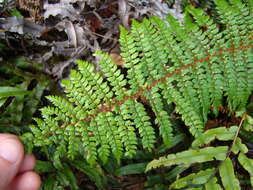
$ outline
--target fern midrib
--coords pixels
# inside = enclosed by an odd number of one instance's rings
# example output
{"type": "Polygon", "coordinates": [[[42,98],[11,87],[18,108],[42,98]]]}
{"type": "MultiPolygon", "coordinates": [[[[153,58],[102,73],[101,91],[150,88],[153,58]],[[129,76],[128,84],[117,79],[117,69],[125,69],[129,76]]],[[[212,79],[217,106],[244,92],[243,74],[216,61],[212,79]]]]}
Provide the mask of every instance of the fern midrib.
{"type": "MultiPolygon", "coordinates": [[[[96,117],[99,113],[104,112],[108,112],[113,110],[116,105],[120,106],[125,103],[128,99],[132,99],[135,100],[137,99],[145,93],[145,91],[149,91],[158,84],[162,82],[165,82],[166,78],[169,78],[173,76],[173,75],[180,74],[182,70],[188,69],[195,66],[198,63],[206,62],[207,61],[214,57],[222,57],[224,53],[233,53],[236,51],[251,49],[253,49],[253,45],[246,45],[242,44],[241,46],[237,47],[232,47],[225,49],[221,49],[215,53],[194,61],[194,62],[184,65],[181,66],[175,70],[171,72],[166,73],[165,76],[155,80],[148,86],[144,89],[141,89],[136,93],[130,96],[125,96],[122,101],[117,101],[114,97],[111,101],[111,105],[104,105],[96,110],[94,114],[88,114],[86,118],[76,121],[83,121],[87,122],[91,121],[92,118],[96,117]]],[[[63,126],[64,125],[72,125],[76,123],[74,123],[68,122],[64,122],[63,126]]],[[[249,35],[246,39],[252,39],[253,37],[253,36],[249,35]]],[[[45,134],[45,136],[52,134],[55,134],[52,132],[45,134]]]]}

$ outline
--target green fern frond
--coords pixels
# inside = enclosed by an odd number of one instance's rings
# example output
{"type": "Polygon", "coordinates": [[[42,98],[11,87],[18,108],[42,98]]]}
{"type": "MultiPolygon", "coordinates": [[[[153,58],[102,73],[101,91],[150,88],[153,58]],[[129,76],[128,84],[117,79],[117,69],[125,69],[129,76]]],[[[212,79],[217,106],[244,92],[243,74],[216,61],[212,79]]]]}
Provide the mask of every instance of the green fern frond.
{"type": "MultiPolygon", "coordinates": [[[[77,60],[78,70],[71,70],[69,80],[63,80],[62,85],[66,94],[66,98],[54,96],[47,96],[54,107],[46,107],[41,109],[43,120],[35,119],[36,125],[31,126],[31,130],[35,139],[35,146],[52,145],[55,152],[57,160],[65,154],[72,159],[81,152],[91,165],[100,160],[105,163],[112,154],[118,162],[124,156],[132,157],[136,154],[139,136],[142,147],[150,151],[154,149],[158,133],[163,139],[164,145],[171,146],[173,137],[173,125],[171,119],[172,114],[168,111],[167,106],[175,107],[175,111],[179,114],[195,139],[192,145],[193,150],[171,156],[172,161],[178,157],[184,159],[186,164],[192,163],[190,157],[198,154],[200,163],[217,157],[206,154],[206,150],[219,154],[223,158],[226,147],[210,147],[198,150],[197,148],[207,144],[215,139],[224,141],[232,140],[238,128],[234,126],[228,129],[222,127],[204,132],[205,126],[208,120],[208,116],[213,113],[217,116],[220,108],[228,106],[231,114],[237,111],[245,110],[248,99],[253,89],[253,22],[252,18],[253,12],[252,3],[245,4],[238,0],[214,0],[220,15],[221,27],[217,25],[214,20],[203,11],[190,6],[186,7],[185,20],[181,23],[169,14],[165,22],[157,17],[146,18],[141,22],[132,20],[132,29],[128,31],[122,27],[120,36],[121,54],[124,61],[124,69],[118,67],[109,55],[100,51],[95,52],[98,59],[100,71],[96,71],[94,65],[85,61],[77,60]],[[155,130],[156,125],[159,129],[155,130]]],[[[246,152],[244,145],[237,139],[233,150],[236,154],[240,152],[246,152]]],[[[180,163],[176,161],[170,162],[170,158],[164,158],[169,163],[180,163]]]]}

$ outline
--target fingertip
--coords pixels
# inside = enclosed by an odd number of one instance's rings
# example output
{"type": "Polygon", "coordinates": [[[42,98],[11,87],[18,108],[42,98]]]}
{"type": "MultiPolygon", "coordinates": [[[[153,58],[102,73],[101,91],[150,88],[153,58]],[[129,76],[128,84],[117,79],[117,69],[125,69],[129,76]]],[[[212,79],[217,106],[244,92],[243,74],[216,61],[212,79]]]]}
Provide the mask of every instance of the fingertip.
{"type": "Polygon", "coordinates": [[[23,144],[22,143],[18,137],[14,135],[10,134],[0,134],[0,145],[1,143],[0,150],[0,157],[8,161],[12,164],[19,162],[19,163],[23,160],[24,152],[23,144]]]}
{"type": "Polygon", "coordinates": [[[0,169],[1,167],[0,174],[0,188],[2,188],[8,185],[16,175],[19,169],[21,163],[23,159],[24,153],[23,145],[17,136],[9,134],[0,134],[0,169]]]}
{"type": "Polygon", "coordinates": [[[29,154],[25,155],[24,159],[20,166],[21,166],[19,170],[19,174],[20,173],[31,170],[35,167],[36,162],[36,158],[34,157],[35,156],[30,154],[28,155],[29,154]]]}
{"type": "Polygon", "coordinates": [[[41,184],[41,180],[40,176],[36,173],[31,171],[24,172],[26,173],[21,174],[14,179],[10,187],[10,189],[21,190],[38,190],[41,184]]]}

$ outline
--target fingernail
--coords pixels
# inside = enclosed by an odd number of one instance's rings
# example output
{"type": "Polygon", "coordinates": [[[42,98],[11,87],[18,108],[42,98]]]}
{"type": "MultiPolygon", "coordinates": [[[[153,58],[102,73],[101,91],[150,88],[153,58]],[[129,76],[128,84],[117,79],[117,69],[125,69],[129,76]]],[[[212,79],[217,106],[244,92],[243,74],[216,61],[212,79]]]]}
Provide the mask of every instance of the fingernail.
{"type": "Polygon", "coordinates": [[[19,156],[21,153],[20,147],[18,143],[17,144],[17,140],[11,139],[8,139],[4,140],[4,141],[0,143],[0,157],[1,157],[6,160],[12,163],[14,163],[18,160],[19,156]]]}

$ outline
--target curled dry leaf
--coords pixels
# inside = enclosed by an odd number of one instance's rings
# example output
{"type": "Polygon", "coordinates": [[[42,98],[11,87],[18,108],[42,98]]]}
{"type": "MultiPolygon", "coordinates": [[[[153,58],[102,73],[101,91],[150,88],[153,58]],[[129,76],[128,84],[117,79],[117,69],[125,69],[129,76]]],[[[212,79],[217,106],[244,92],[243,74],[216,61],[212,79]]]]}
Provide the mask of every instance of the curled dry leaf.
{"type": "Polygon", "coordinates": [[[120,18],[121,21],[124,27],[129,29],[130,28],[129,23],[130,8],[128,4],[127,5],[127,0],[119,0],[118,3],[118,11],[120,18]]]}
{"type": "Polygon", "coordinates": [[[40,37],[42,32],[45,30],[45,27],[40,25],[36,24],[33,22],[26,20],[22,17],[23,18],[12,17],[9,17],[5,18],[1,18],[0,21],[0,27],[6,31],[11,32],[15,32],[22,35],[27,34],[32,35],[30,36],[40,37]]]}
{"type": "Polygon", "coordinates": [[[62,0],[59,2],[64,3],[75,3],[79,0],[62,0]]]}
{"type": "Polygon", "coordinates": [[[64,29],[68,37],[68,44],[69,42],[68,46],[71,47],[75,47],[76,49],[77,45],[77,37],[75,29],[73,23],[69,21],[64,21],[62,22],[57,24],[56,27],[57,28],[60,30],[64,29]]]}
{"type": "Polygon", "coordinates": [[[68,41],[58,42],[55,43],[62,43],[60,44],[64,47],[76,48],[80,46],[87,46],[86,43],[85,37],[84,30],[79,24],[74,24],[70,21],[63,21],[59,23],[54,27],[60,31],[64,30],[66,33],[68,37],[68,41]]]}
{"type": "Polygon", "coordinates": [[[109,54],[114,63],[122,67],[124,67],[125,62],[124,61],[123,59],[120,55],[115,52],[112,52],[109,54]]]}
{"type": "Polygon", "coordinates": [[[182,11],[180,6],[177,5],[180,5],[181,0],[178,1],[180,3],[176,3],[177,1],[175,1],[173,8],[169,8],[167,3],[165,1],[155,0],[141,0],[137,1],[133,0],[128,0],[130,6],[134,7],[135,9],[134,13],[133,11],[134,18],[138,18],[142,16],[140,15],[144,15],[146,14],[150,15],[150,14],[158,16],[161,18],[165,18],[167,14],[171,14],[176,18],[181,21],[183,17],[182,11]]]}
{"type": "Polygon", "coordinates": [[[50,4],[46,2],[44,4],[44,9],[45,11],[43,17],[44,15],[44,19],[50,18],[48,17],[51,16],[60,16],[62,18],[66,18],[66,17],[70,20],[74,21],[75,19],[76,21],[79,16],[80,12],[76,9],[74,8],[72,4],[66,3],[62,3],[50,4]]]}

